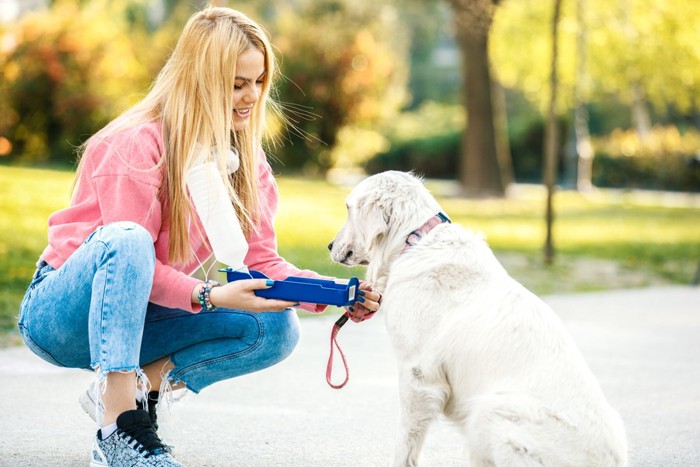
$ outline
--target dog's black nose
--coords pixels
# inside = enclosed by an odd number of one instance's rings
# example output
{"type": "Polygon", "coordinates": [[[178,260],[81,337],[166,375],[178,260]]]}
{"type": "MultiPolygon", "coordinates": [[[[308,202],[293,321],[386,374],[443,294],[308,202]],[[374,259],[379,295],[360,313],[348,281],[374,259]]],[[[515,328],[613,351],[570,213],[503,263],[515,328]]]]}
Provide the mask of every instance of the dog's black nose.
{"type": "Polygon", "coordinates": [[[332,251],[333,243],[332,241],[331,243],[329,243],[328,247],[329,251],[332,251]]]}

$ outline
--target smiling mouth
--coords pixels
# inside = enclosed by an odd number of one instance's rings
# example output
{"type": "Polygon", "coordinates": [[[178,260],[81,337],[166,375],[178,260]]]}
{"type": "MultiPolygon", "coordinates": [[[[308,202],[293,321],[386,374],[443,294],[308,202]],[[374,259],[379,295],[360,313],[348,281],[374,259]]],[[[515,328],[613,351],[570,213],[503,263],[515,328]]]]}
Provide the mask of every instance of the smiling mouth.
{"type": "Polygon", "coordinates": [[[238,115],[241,118],[246,118],[250,117],[251,112],[251,108],[246,108],[244,109],[234,109],[234,113],[238,115]]]}

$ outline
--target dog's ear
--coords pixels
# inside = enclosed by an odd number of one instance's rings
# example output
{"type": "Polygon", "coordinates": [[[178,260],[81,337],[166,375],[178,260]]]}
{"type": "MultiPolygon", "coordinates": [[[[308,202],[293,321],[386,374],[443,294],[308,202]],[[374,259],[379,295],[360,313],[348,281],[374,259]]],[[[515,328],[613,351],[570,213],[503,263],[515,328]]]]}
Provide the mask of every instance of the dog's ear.
{"type": "Polygon", "coordinates": [[[383,196],[379,192],[378,196],[370,197],[366,198],[362,203],[360,215],[362,220],[360,221],[364,224],[367,237],[371,242],[381,239],[388,231],[391,219],[391,210],[383,196]]]}
{"type": "Polygon", "coordinates": [[[393,211],[388,205],[384,204],[380,204],[380,208],[379,210],[382,216],[385,225],[388,226],[391,224],[392,214],[393,211]]]}

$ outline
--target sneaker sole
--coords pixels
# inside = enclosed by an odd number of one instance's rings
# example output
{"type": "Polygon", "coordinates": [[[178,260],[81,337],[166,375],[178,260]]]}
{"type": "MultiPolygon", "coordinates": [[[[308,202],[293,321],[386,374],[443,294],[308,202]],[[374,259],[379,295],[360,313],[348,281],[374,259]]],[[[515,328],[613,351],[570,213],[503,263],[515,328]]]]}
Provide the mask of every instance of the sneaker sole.
{"type": "MultiPolygon", "coordinates": [[[[97,405],[91,394],[90,389],[88,389],[79,396],[79,403],[81,407],[84,411],[91,419],[97,423],[96,410],[97,405]]],[[[97,464],[100,465],[105,465],[103,464],[97,464]]]]}
{"type": "Polygon", "coordinates": [[[96,442],[94,442],[90,460],[90,467],[108,467],[108,464],[104,458],[99,447],[96,442]]]}

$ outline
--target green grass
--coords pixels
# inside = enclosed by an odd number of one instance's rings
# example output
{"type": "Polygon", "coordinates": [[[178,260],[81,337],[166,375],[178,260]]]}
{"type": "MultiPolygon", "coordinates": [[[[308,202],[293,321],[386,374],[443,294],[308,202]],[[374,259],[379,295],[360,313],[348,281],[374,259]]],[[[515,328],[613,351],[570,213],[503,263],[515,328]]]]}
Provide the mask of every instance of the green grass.
{"type": "Polygon", "coordinates": [[[14,327],[19,304],[35,268],[34,264],[47,242],[47,218],[54,211],[68,205],[73,176],[72,172],[66,171],[44,170],[0,166],[0,331],[14,327]]]}
{"type": "MultiPolygon", "coordinates": [[[[643,206],[631,200],[620,200],[615,192],[601,192],[593,196],[587,197],[573,191],[563,191],[555,195],[555,208],[556,218],[554,232],[555,244],[558,252],[564,255],[585,256],[616,261],[632,267],[648,268],[666,276],[673,281],[688,282],[700,258],[700,210],[696,208],[676,208],[660,206],[643,206]],[[670,269],[665,266],[676,262],[683,263],[684,267],[670,269]]],[[[484,201],[480,202],[451,199],[443,202],[444,207],[459,223],[484,231],[493,249],[500,250],[540,253],[545,235],[544,212],[544,193],[537,189],[530,188],[530,192],[515,199],[484,201]]]]}
{"type": "MultiPolygon", "coordinates": [[[[541,253],[545,229],[543,220],[544,192],[538,187],[520,187],[517,195],[505,200],[467,200],[439,195],[439,186],[429,186],[437,193],[441,204],[454,221],[485,234],[489,242],[512,275],[537,293],[594,290],[665,283],[689,283],[700,260],[700,209],[671,207],[637,202],[634,197],[603,191],[587,197],[570,191],[559,192],[554,199],[557,216],[554,238],[558,256],[555,265],[547,267],[542,264],[541,253]]],[[[47,218],[54,211],[68,205],[73,172],[0,166],[0,331],[14,328],[18,305],[34,270],[34,264],[46,243],[47,218]]],[[[281,195],[277,225],[280,254],[298,266],[334,276],[363,275],[362,268],[349,270],[331,262],[326,247],[345,220],[344,199],[349,190],[323,181],[298,177],[280,177],[278,181],[281,195]]]]}

